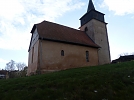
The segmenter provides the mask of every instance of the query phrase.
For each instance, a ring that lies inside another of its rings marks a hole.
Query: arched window
[[[87,26],[86,28],[85,26],[85,32],[89,31],[88,30]]]
[[[90,52],[86,51],[86,61],[89,62],[89,53]]]
[[[34,55],[34,47],[32,47],[32,58],[31,63],[33,63]]]
[[[61,50],[61,56],[64,56],[64,50]]]

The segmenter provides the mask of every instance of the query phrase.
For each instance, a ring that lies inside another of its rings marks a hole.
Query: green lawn
[[[41,75],[34,76],[21,78],[12,79],[4,80],[0,80],[0,100],[134,100],[134,61],[130,62],[128,62],[116,64],[102,65],[103,66],[88,67],[72,69],[67,70],[63,71],[57,72]]]

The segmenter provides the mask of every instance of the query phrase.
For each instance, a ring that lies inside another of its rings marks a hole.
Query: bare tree
[[[15,69],[15,61],[11,60],[10,62],[6,63],[6,65],[5,69],[9,71],[14,71]]]
[[[130,53],[123,53],[119,55],[119,57],[122,56],[134,55],[134,52]]]
[[[127,53],[124,53],[120,54],[120,56],[126,56],[130,54]]]
[[[16,63],[16,66],[19,71],[24,70],[24,67],[26,67],[26,64],[24,63]]]

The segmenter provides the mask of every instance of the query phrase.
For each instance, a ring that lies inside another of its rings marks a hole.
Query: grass
[[[133,96],[134,90],[134,61],[130,62],[129,62],[114,64],[105,65],[92,67],[88,67],[72,69],[67,70],[63,71],[57,72],[41,75],[34,76],[21,78],[12,79],[4,80],[0,80],[0,100],[134,100],[134,94]]]

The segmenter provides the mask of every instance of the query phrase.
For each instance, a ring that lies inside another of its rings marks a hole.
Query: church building
[[[52,22],[44,21],[40,23],[34,25],[31,31],[32,34],[28,52],[29,52],[28,67],[27,75],[50,72],[62,70],[87,66],[94,66],[98,65],[107,64],[111,62],[109,44],[106,23],[104,19],[104,14],[96,10],[93,4],[92,0],[89,0],[89,3],[87,11],[80,19],[81,25],[79,29],[75,29],[62,25],[57,24]]]

